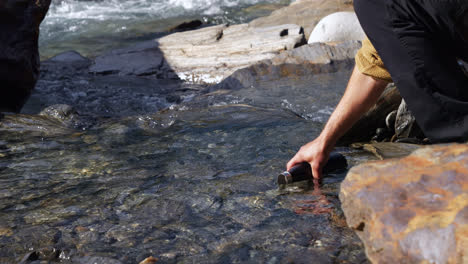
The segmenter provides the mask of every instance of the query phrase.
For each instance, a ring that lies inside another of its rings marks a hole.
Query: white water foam
[[[161,18],[165,18],[185,15],[189,13],[195,13],[207,15],[213,15],[222,13],[224,8],[229,7],[244,6],[256,4],[263,2],[270,3],[278,3],[282,0],[168,0],[114,0],[92,1],[64,0],[54,0],[51,5],[47,18],[85,19],[103,20],[108,19],[135,19],[144,16],[156,16]]]
[[[209,22],[209,17],[223,17],[215,23],[226,23],[225,19],[230,23],[237,23],[240,19],[234,14],[229,13],[239,7],[244,7],[261,3],[269,3],[284,4],[289,0],[53,0],[48,13],[41,26],[41,32],[39,44],[44,53],[48,52],[53,53],[71,49],[79,50],[88,54],[100,49],[107,49],[104,47],[123,46],[134,38],[145,40],[154,38],[154,33],[163,32],[175,24],[168,25],[169,21],[184,21],[184,18],[189,19],[202,18]]]

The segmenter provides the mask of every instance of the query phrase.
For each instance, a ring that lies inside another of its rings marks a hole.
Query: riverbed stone
[[[157,39],[155,43],[164,55],[164,58],[168,64],[177,74],[182,80],[195,83],[218,83],[238,69],[244,68],[263,60],[270,59],[274,57],[282,51],[289,50],[306,43],[302,27],[292,24],[288,24],[265,27],[255,27],[248,24],[232,25],[223,24],[191,31],[176,33]]]
[[[356,14],[353,12],[336,12],[325,17],[318,23],[312,32],[308,41],[308,43],[323,42],[339,42],[349,40],[356,40],[361,41],[365,38],[365,34],[360,24]]]
[[[51,0],[21,1],[8,0],[0,2],[0,103],[0,111],[15,112],[19,112],[31,93],[38,78],[39,74],[39,53],[38,48],[39,26],[47,13]]]
[[[451,145],[437,145],[420,149],[405,158],[371,162],[360,165],[351,169],[341,185],[340,198],[345,215],[349,226],[354,229],[365,245],[368,258],[374,263],[468,263],[468,144],[453,144]]]
[[[271,15],[256,19],[250,22],[250,26],[260,27],[277,25],[282,24],[293,23],[302,26],[304,29],[304,33],[307,39],[308,39],[311,33],[319,21],[324,17],[335,12],[342,11],[353,11],[353,0],[296,0],[288,6],[274,11]]]

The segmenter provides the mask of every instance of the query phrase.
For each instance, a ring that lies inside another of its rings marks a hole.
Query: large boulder
[[[312,32],[309,39],[308,43],[323,42],[339,42],[349,40],[356,40],[361,41],[365,38],[365,34],[355,13],[353,12],[338,12],[329,15],[323,18],[317,25]]]
[[[19,0],[6,0],[0,2],[0,83],[0,111],[15,112],[19,112],[29,96],[37,80],[39,73],[39,66],[40,62],[38,48],[39,26],[47,13],[51,0],[37,0],[33,1]]]
[[[172,34],[156,40],[159,48],[162,52],[166,61],[182,80],[198,83],[218,83],[238,69],[244,68],[263,60],[270,59],[274,57],[282,51],[289,50],[301,45],[305,44],[306,41],[301,27],[293,24],[288,24],[266,27],[256,27],[244,24],[230,26],[228,25],[220,25],[204,28],[197,30]]]
[[[405,158],[371,162],[352,168],[341,185],[340,199],[349,226],[354,229],[365,245],[367,257],[374,263],[468,263],[468,144],[453,144],[421,148]]]
[[[334,45],[330,45],[323,43],[316,43],[302,46],[292,50],[286,51],[268,60],[264,60],[251,66],[238,70],[217,85],[213,86],[211,90],[220,89],[236,89],[254,86],[260,81],[271,81],[278,80],[282,78],[294,78],[299,79],[321,73],[327,73],[350,70],[354,64],[354,57],[357,51],[361,47],[361,43],[357,41],[348,41]]]
[[[312,31],[319,21],[324,17],[335,12],[342,11],[353,11],[353,0],[296,0],[288,6],[274,11],[271,15],[253,20],[249,23],[251,26],[258,27],[273,26],[283,24],[293,23],[303,27],[306,38],[309,38]]]

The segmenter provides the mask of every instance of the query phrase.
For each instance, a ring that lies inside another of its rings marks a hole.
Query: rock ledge
[[[351,169],[341,186],[340,199],[349,226],[354,229],[365,245],[368,258],[374,263],[468,263],[468,145],[462,144],[442,145],[419,149],[409,156],[401,159],[394,159],[367,163]]]

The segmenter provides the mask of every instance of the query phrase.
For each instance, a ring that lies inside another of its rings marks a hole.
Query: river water
[[[352,230],[347,228],[338,197],[339,186],[347,171],[327,175],[321,183],[302,182],[280,190],[276,183],[276,177],[301,145],[316,137],[341,96],[351,70],[293,78],[272,76],[247,87],[230,90],[145,77],[112,75],[99,77],[88,73],[88,64],[73,67],[59,62],[44,62],[36,89],[21,115],[5,115],[0,123],[0,263],[44,263],[137,263],[150,256],[158,258],[160,263],[367,263],[362,244]],[[93,29],[100,33],[103,42],[92,47],[97,50],[114,45],[112,29],[107,36],[96,24],[89,28],[76,29],[77,34],[52,32],[53,27],[64,30],[81,19],[91,24],[97,21],[95,17],[85,19],[75,9],[61,25],[53,23],[53,18],[67,13],[59,8],[96,8],[118,2],[113,0],[82,2],[83,7],[72,1],[55,2],[43,28],[42,49],[52,54],[68,46],[78,48],[87,46],[87,36],[94,40]],[[185,14],[192,9],[202,14],[216,16],[220,11],[239,9],[235,5],[259,4],[255,1],[220,1],[167,1],[183,5],[185,9],[170,9]],[[349,148],[338,148],[348,158],[349,167],[369,159],[369,155]],[[49,108],[48,114],[37,115],[42,108],[56,104],[72,105],[76,112],[66,107]],[[160,14],[156,12],[152,15],[145,13],[135,24],[144,24]],[[136,6],[140,1],[122,1],[121,10]],[[156,10],[161,3],[155,0],[141,3]],[[116,11],[115,20],[124,23],[123,14]],[[115,36],[119,45],[128,44],[122,36]],[[109,27],[114,24],[106,16],[103,23]]]
[[[95,56],[106,50],[130,45],[145,40],[150,40],[167,33],[168,30],[183,22],[199,19],[207,24],[229,23],[231,24],[244,23],[258,17],[267,15],[274,10],[289,4],[291,0],[97,0],[93,1],[87,0],[52,0],[49,11],[40,28],[41,32],[39,44],[42,58],[47,58],[64,51],[75,50],[86,56]]]
[[[337,195],[346,172],[329,175],[320,184],[302,183],[280,190],[275,178],[299,146],[316,136],[343,91],[349,71],[311,76],[298,80],[283,79],[258,83],[253,87],[236,90],[218,90],[203,94],[155,113],[136,108],[132,115],[120,116],[117,112],[101,114],[99,108],[86,108],[80,98],[68,102],[86,114],[79,117],[92,125],[70,126],[65,119],[33,115],[6,115],[0,123],[0,245],[0,263],[14,263],[33,251],[39,259],[65,263],[137,263],[150,255],[156,257],[163,263],[350,263],[366,262],[360,240],[346,226]],[[359,152],[340,147],[351,166],[369,158]],[[125,94],[130,103],[135,98],[142,98],[141,91],[133,92],[138,83]],[[43,77],[36,92],[51,86],[47,76]],[[92,87],[95,77],[88,77]]]

